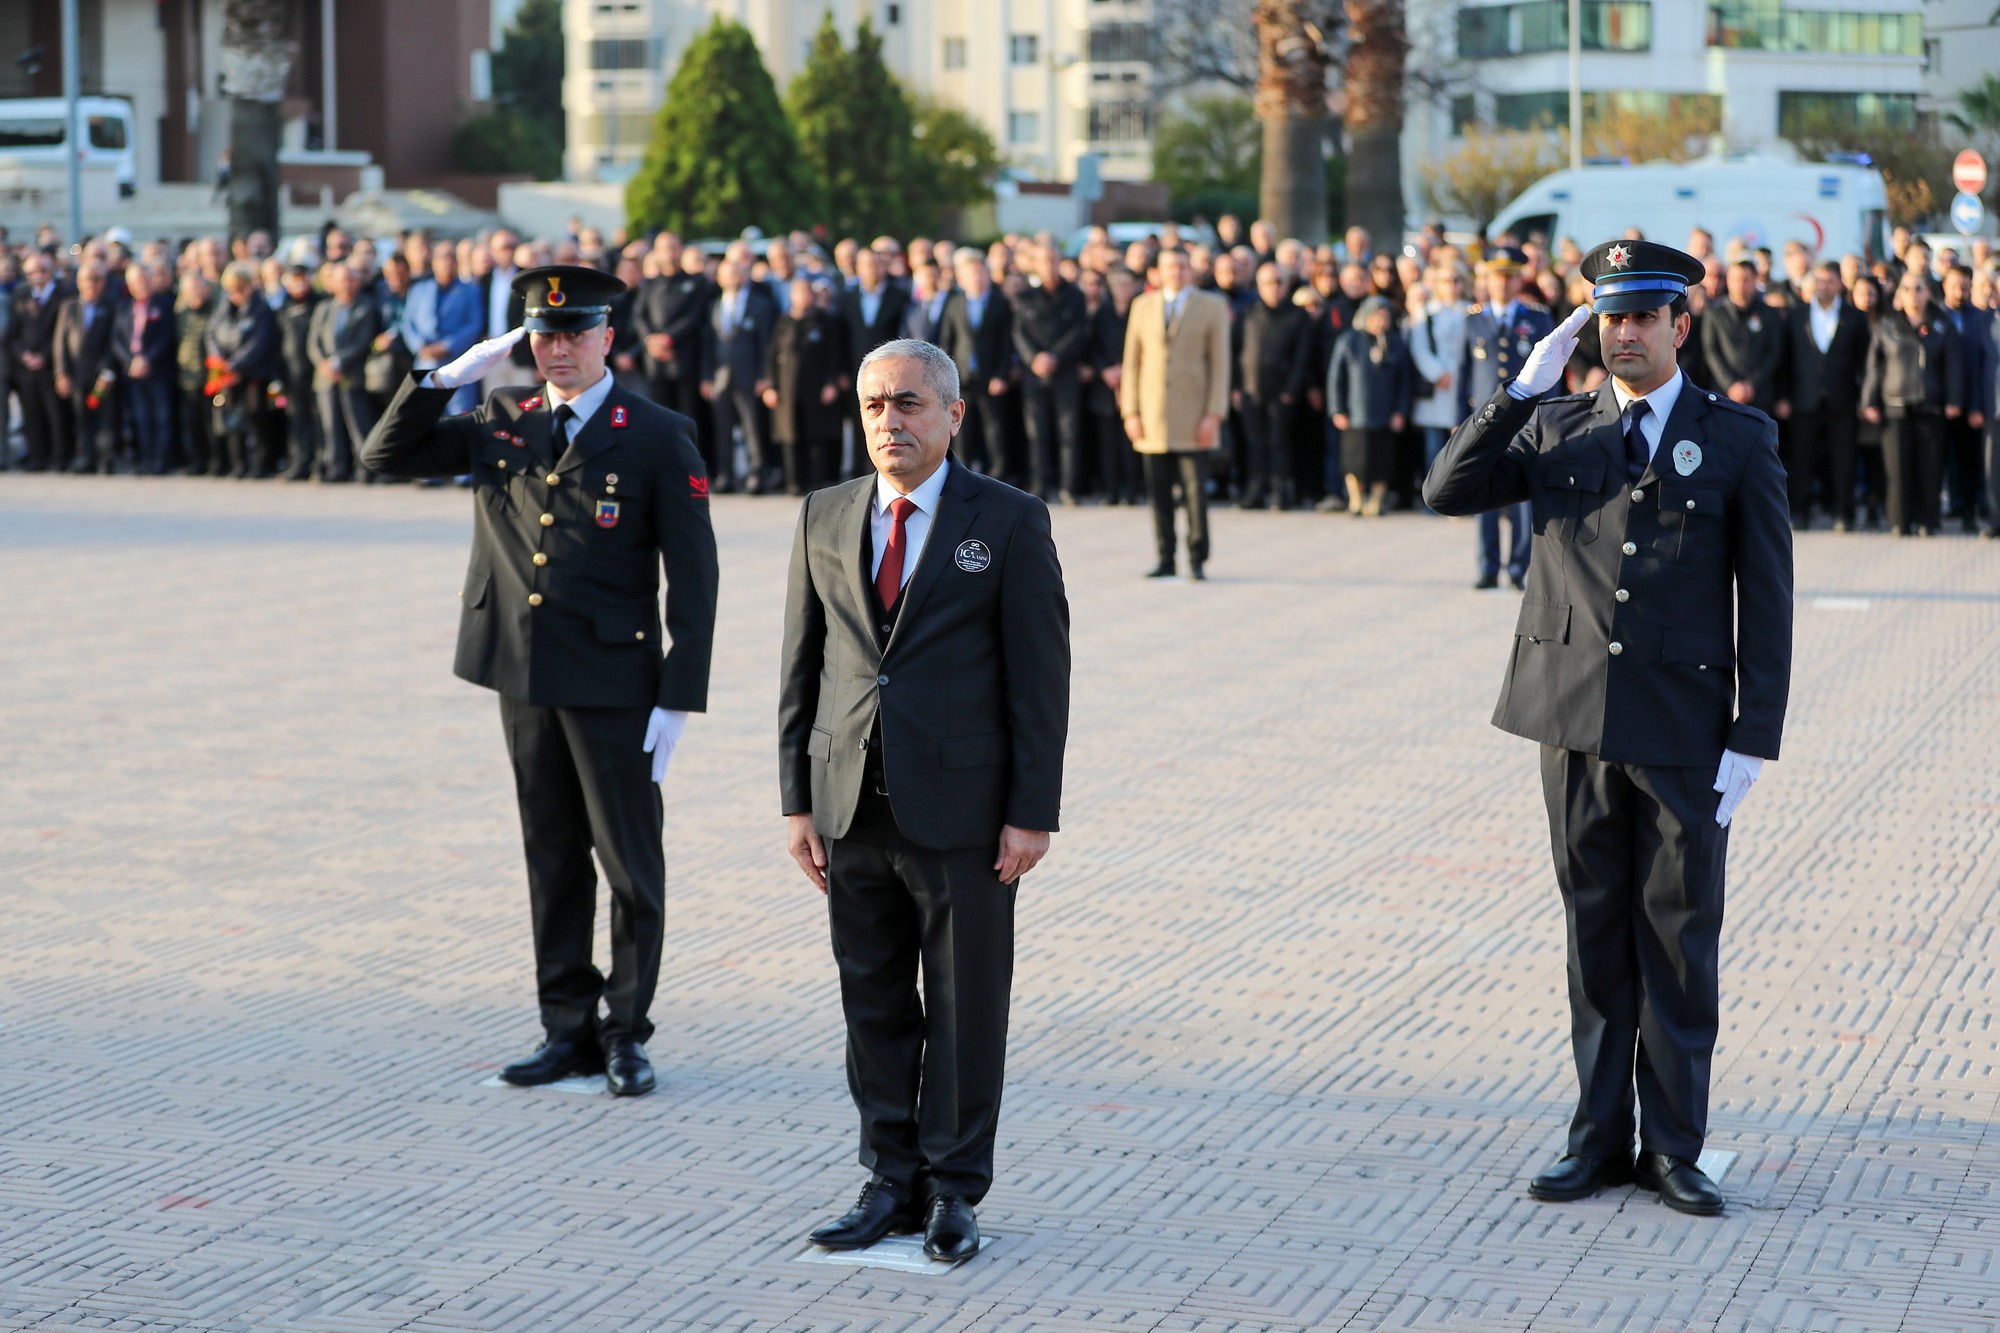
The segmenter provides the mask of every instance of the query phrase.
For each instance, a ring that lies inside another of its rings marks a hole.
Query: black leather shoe
[[[1163,562],[1147,573],[1146,577],[1150,579],[1169,578],[1175,577],[1177,572],[1172,562]]]
[[[1191,565],[1190,576],[1193,581],[1205,581],[1205,574],[1203,562],[1193,562]]]
[[[1497,589],[1499,585],[1498,576],[1483,576],[1475,582],[1473,586],[1475,590],[1484,590]]]
[[[1724,1199],[1719,1187],[1689,1161],[1663,1154],[1646,1152],[1640,1154],[1635,1169],[1636,1182],[1640,1187],[1657,1193],[1664,1204],[1677,1211],[1698,1216],[1715,1216],[1724,1210]]]
[[[629,1038],[615,1038],[605,1044],[603,1054],[608,1089],[612,1094],[620,1096],[639,1096],[652,1092],[655,1087],[655,1073],[641,1044]]]
[[[932,1199],[924,1223],[924,1251],[931,1259],[956,1264],[969,1258],[979,1249],[980,1239],[974,1209],[963,1197],[950,1194],[940,1194]]]
[[[604,1072],[603,1054],[594,1040],[552,1039],[546,1041],[531,1055],[506,1066],[500,1076],[504,1082],[517,1086],[539,1086],[578,1076],[592,1075]]]
[[[904,1234],[918,1230],[923,1223],[915,1210],[891,1185],[871,1179],[862,1189],[853,1208],[835,1221],[812,1232],[809,1238],[813,1243],[829,1250],[851,1250],[871,1247],[890,1234]]]
[[[1606,1159],[1569,1155],[1532,1179],[1529,1186],[1529,1194],[1538,1200],[1564,1202],[1591,1197],[1603,1188],[1633,1183],[1631,1163],[1623,1159]]]

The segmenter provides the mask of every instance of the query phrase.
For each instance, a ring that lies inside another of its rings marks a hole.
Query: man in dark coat
[[[1800,299],[1789,312],[1786,398],[1779,403],[1780,414],[1788,417],[1784,445],[1791,517],[1795,530],[1809,527],[1812,490],[1816,477],[1827,479],[1825,499],[1837,531],[1846,531],[1853,522],[1860,389],[1871,335],[1866,317],[1844,300],[1838,261],[1824,261],[1800,285]]]
[[[699,247],[683,247],[678,237],[668,233],[659,237],[654,250],[660,261],[659,275],[645,282],[633,308],[632,327],[644,348],[643,366],[652,400],[696,422],[698,443],[709,474],[721,478],[719,489],[727,489],[727,469],[719,466],[711,414],[702,396],[702,357],[714,287],[706,276],[704,256]]]
[[[292,481],[305,481],[323,466],[321,421],[314,389],[316,366],[310,343],[315,313],[324,299],[313,287],[311,271],[303,265],[291,265],[284,274],[285,300],[276,312],[282,368],[282,391],[288,461],[285,477]]]
[[[938,344],[952,356],[958,368],[965,411],[962,428],[953,447],[958,460],[989,475],[1018,486],[1025,482],[1004,404],[1015,388],[1011,306],[1006,296],[994,287],[983,254],[965,248],[953,256],[957,287],[946,306]]]
[[[334,483],[348,483],[354,476],[354,451],[373,429],[376,414],[365,388],[364,373],[376,336],[381,332],[380,311],[372,297],[361,290],[361,277],[349,264],[333,264],[326,268],[329,296],[316,307],[309,330],[308,351],[312,367],[312,389],[322,442],[319,479]]]
[[[926,1254],[951,1263],[970,1257],[980,1243],[974,1210],[990,1186],[1003,1082],[1017,884],[1045,855],[1058,822],[1069,696],[1068,610],[1047,509],[1040,501],[947,460],[963,416],[954,361],[934,344],[900,339],[864,358],[857,390],[872,469],[866,477],[809,496],[802,507],[788,583],[780,695],[780,786],[792,857],[826,898],[848,1036],[848,1083],[861,1120],[860,1162],[871,1174],[853,1210],[811,1236],[827,1249],[865,1249],[893,1231],[924,1229]]]
[[[1963,410],[1958,417],[1945,420],[1944,449],[1947,485],[1951,495],[1951,514],[1959,517],[1965,532],[1977,530],[1983,485],[1983,440],[1985,427],[1995,408],[1993,388],[2000,351],[1993,339],[1991,313],[1970,305],[1971,269],[1956,264],[1944,273],[1942,318],[1958,334],[1964,399]]]
[[[70,470],[113,472],[119,432],[115,388],[117,363],[114,353],[114,333],[117,309],[109,294],[104,267],[91,261],[78,267],[75,293],[62,307],[56,325],[53,362],[57,392],[68,402],[74,427],[75,457]]]
[[[788,285],[789,310],[774,327],[762,376],[761,398],[771,413],[773,439],[781,454],[786,493],[799,497],[834,480],[838,469],[842,419],[852,399],[846,398],[848,358],[845,323],[817,304],[811,279],[798,275]]]
[[[1066,500],[1073,500],[1079,483],[1082,385],[1077,369],[1090,330],[1082,291],[1062,278],[1056,246],[1044,243],[1024,248],[1030,271],[1040,282],[1023,290],[1014,305],[1013,333],[1017,356],[1024,369],[1021,388],[1028,457],[1028,490],[1048,500],[1057,487]]]
[[[725,258],[717,268],[717,288],[710,310],[709,326],[702,350],[702,393],[712,413],[717,452],[717,478],[734,476],[734,434],[740,429],[747,459],[744,487],[749,494],[760,494],[773,482],[774,460],[767,457],[767,422],[758,390],[764,372],[772,329],[777,316],[764,285],[751,282],[742,264]]]
[[[890,280],[881,255],[871,249],[860,249],[855,256],[856,282],[841,295],[840,308],[848,327],[848,349],[857,370],[860,360],[877,346],[902,336],[910,299],[909,292],[899,284]]]
[[[664,907],[663,809],[658,788],[688,712],[705,710],[715,610],[717,562],[704,475],[690,420],[619,388],[607,370],[610,302],[623,283],[580,265],[524,270],[525,320],[544,387],[499,389],[471,413],[440,420],[452,392],[500,366],[524,330],[482,342],[440,370],[407,379],[363,448],[363,464],[384,475],[415,478],[471,475],[478,496],[455,668],[458,676],[496,691],[514,774],[527,858],[543,1045],[504,1069],[501,1078],[524,1087],[602,1071],[614,1095],[651,1092],[655,1078],[643,1047],[661,960]],[[593,850],[611,885],[611,967],[607,977],[591,963],[596,880]],[[663,562],[667,579],[663,640],[659,580]]]
[[[1732,265],[1726,273],[1727,299],[1709,304],[1702,327],[1704,361],[1720,390],[1733,402],[1750,406],[1767,415],[1775,411],[1787,342],[1787,327],[1783,315],[1765,305],[1758,292],[1756,267],[1750,260]]]
[[[1241,320],[1237,388],[1233,396],[1244,430],[1246,462],[1244,491],[1238,501],[1238,508],[1291,508],[1296,502],[1297,490],[1290,462],[1291,418],[1304,394],[1314,332],[1312,315],[1287,297],[1285,277],[1274,263],[1260,266],[1256,275],[1257,300]]]
[[[10,384],[20,399],[26,450],[24,466],[26,471],[64,470],[69,466],[71,445],[65,403],[56,388],[54,370],[56,322],[70,294],[57,277],[53,259],[47,253],[31,252],[22,264],[22,279],[12,295],[12,310],[3,338]]]
[[[173,420],[175,361],[178,341],[170,270],[162,265],[145,265],[135,262],[127,266],[124,276],[130,298],[120,309],[114,321],[111,352],[118,374],[121,405],[132,431],[138,469],[150,475],[162,475],[171,464],[175,432]]]
[[[1533,505],[1537,544],[1495,725],[1541,743],[1542,781],[1567,928],[1572,1045],[1581,1090],[1564,1158],[1529,1184],[1533,1197],[1566,1201],[1634,1180],[1674,1209],[1704,1216],[1722,1211],[1721,1190],[1696,1167],[1706,1134],[1711,1059],[1719,1022],[1718,955],[1729,822],[1765,760],[1777,758],[1789,690],[1793,606],[1791,538],[1775,424],[1760,412],[1686,381],[1674,354],[1687,333],[1684,288],[1701,277],[1698,260],[1660,244],[1619,241],[1600,246],[1584,258],[1610,379],[1596,392],[1549,398],[1591,307],[1581,307],[1533,348],[1522,369],[1455,432],[1426,480],[1425,499],[1442,514],[1467,514],[1525,500]]]

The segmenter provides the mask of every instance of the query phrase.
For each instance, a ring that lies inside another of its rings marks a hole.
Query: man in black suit
[[[955,363],[940,348],[910,339],[878,347],[860,366],[858,393],[872,473],[805,499],[790,569],[781,671],[779,779],[792,856],[826,897],[846,1022],[849,1087],[861,1119],[859,1162],[872,1173],[853,1210],[811,1236],[828,1249],[866,1248],[894,1230],[924,1229],[927,1254],[952,1263],[970,1257],[980,1244],[974,1209],[990,1186],[1004,1068],[1017,881],[1043,858],[1058,822],[1069,691],[1068,611],[1047,508],[1038,500],[947,461],[963,416]]]
[[[1023,290],[1014,306],[1014,339],[1019,360],[1025,370],[1021,392],[1028,457],[1029,489],[1047,500],[1055,486],[1066,500],[1073,502],[1080,479],[1080,441],[1082,384],[1077,370],[1090,332],[1086,301],[1080,289],[1062,278],[1057,250],[1053,243],[1024,246],[1024,266],[1040,283]]]
[[[729,477],[734,473],[734,432],[740,427],[747,457],[745,490],[757,495],[776,482],[774,459],[767,457],[768,426],[759,392],[777,311],[771,306],[766,288],[750,281],[741,263],[725,258],[717,267],[717,286],[702,351],[702,394],[711,410],[718,453],[716,476]]]
[[[1801,284],[1800,301],[1789,310],[1789,350],[1786,397],[1778,403],[1778,415],[1787,419],[1784,454],[1792,524],[1797,531],[1809,527],[1812,489],[1815,480],[1824,476],[1828,487],[1825,500],[1837,531],[1847,531],[1853,522],[1859,398],[1870,335],[1867,318],[1844,300],[1838,260],[1823,261]]]
[[[68,403],[74,427],[75,459],[69,470],[113,472],[119,433],[115,400],[116,362],[113,355],[113,334],[118,310],[108,294],[104,268],[95,262],[86,262],[77,269],[75,294],[61,306],[55,330],[53,361],[56,392]]]
[[[1285,278],[1275,264],[1264,264],[1256,271],[1257,302],[1239,322],[1238,377],[1233,399],[1243,425],[1245,450],[1244,489],[1238,500],[1238,508],[1290,508],[1297,502],[1290,452],[1292,416],[1304,393],[1313,329],[1312,317],[1287,297]]]
[[[655,402],[695,421],[699,446],[709,475],[719,477],[718,489],[728,490],[728,469],[719,465],[711,414],[701,393],[703,348],[714,287],[706,276],[704,255],[699,247],[683,247],[678,237],[664,232],[654,243],[660,263],[659,275],[644,282],[633,308],[632,325],[644,348],[643,364],[649,394]]]
[[[11,316],[3,337],[11,384],[21,403],[26,452],[24,467],[27,471],[63,470],[69,466],[70,444],[63,400],[56,390],[54,362],[57,320],[69,294],[57,278],[52,257],[37,250],[28,255],[22,266],[22,279],[13,293]]]
[[[871,249],[860,249],[855,256],[856,282],[842,294],[840,306],[848,327],[849,351],[857,367],[867,354],[884,343],[901,337],[910,298],[907,290],[889,278],[881,256]]]
[[[1768,414],[1775,411],[1787,342],[1786,323],[1781,313],[1766,305],[1759,294],[1757,268],[1747,258],[1729,267],[1726,276],[1726,300],[1709,303],[1702,327],[1703,361],[1717,383],[1717,387],[1732,401]]]
[[[134,263],[128,265],[124,275],[130,298],[120,309],[114,321],[111,354],[119,379],[119,397],[136,446],[136,467],[151,476],[163,474],[172,462],[174,440],[173,417],[174,366],[179,334],[176,327],[171,272],[165,265]]]
[[[1599,246],[1583,259],[1610,378],[1597,392],[1549,398],[1592,307],[1582,306],[1534,347],[1519,373],[1455,431],[1424,485],[1426,500],[1442,514],[1470,514],[1525,500],[1532,504],[1537,541],[1495,725],[1541,743],[1542,782],[1568,931],[1569,995],[1580,1094],[1564,1158],[1529,1184],[1534,1198],[1570,1201],[1634,1179],[1680,1212],[1720,1213],[1722,1193],[1695,1165],[1706,1135],[1710,1061],[1719,1023],[1718,962],[1728,824],[1765,760],[1777,758],[1789,687],[1793,606],[1791,536],[1774,423],[1760,412],[1686,381],[1675,355],[1688,330],[1684,288],[1702,276],[1698,260],[1658,243],[1620,241]],[[1633,1161],[1635,1094],[1641,1152]]]
[[[511,230],[502,226],[488,240],[491,268],[477,279],[481,290],[482,307],[486,312],[486,338],[500,337],[522,324],[524,316],[524,298],[514,284],[520,270],[514,260],[520,238]],[[532,372],[534,362],[530,343],[524,339],[514,345],[506,362],[488,375],[494,388],[501,387],[501,381],[517,378],[507,367]],[[531,373],[518,378],[534,378]]]
[[[936,344],[940,342],[945,312],[952,294],[949,284],[941,282],[941,270],[935,261],[927,260],[913,267],[911,278],[911,299],[905,314],[902,336]]]
[[[1959,517],[1967,533],[1977,530],[1983,490],[1983,443],[1986,424],[1994,409],[1992,388],[2000,352],[1993,339],[1991,312],[1970,305],[1971,269],[1955,264],[1944,273],[1941,317],[1958,335],[1962,370],[1964,410],[1958,415],[1944,420],[1945,465],[1952,513]]]
[[[650,1092],[655,1078],[643,1048],[661,959],[665,889],[660,784],[688,712],[705,709],[715,609],[717,561],[702,467],[689,420],[617,387],[605,364],[612,335],[606,319],[620,281],[580,266],[550,266],[522,272],[527,328],[544,386],[498,390],[473,412],[440,420],[452,392],[499,366],[525,330],[480,343],[440,370],[406,380],[363,448],[363,464],[390,477],[473,477],[475,534],[463,600],[455,673],[498,692],[520,809],[528,870],[543,1045],[500,1075],[511,1084],[534,1085],[601,1071],[614,1095]],[[593,849],[611,885],[611,968],[607,979],[591,962],[596,882]],[[665,640],[661,639],[660,563],[666,569]]]
[[[1020,475],[1004,405],[1013,385],[1012,311],[1006,296],[994,288],[983,255],[968,248],[953,256],[957,287],[946,307],[938,344],[951,355],[959,371],[964,416],[955,451],[959,460],[987,475],[1018,485]]]

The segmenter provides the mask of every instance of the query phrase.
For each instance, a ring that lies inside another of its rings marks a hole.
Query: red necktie
[[[876,592],[885,610],[893,609],[900,595],[907,540],[905,524],[909,515],[916,510],[915,503],[907,498],[898,498],[889,505],[893,524],[875,579]]]

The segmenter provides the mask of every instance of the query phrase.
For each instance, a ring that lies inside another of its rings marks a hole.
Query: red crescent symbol
[[[1808,222],[1814,230],[1815,240],[1812,249],[1815,258],[1825,247],[1825,234],[1824,227],[1812,215],[1801,212],[1792,215]]]

